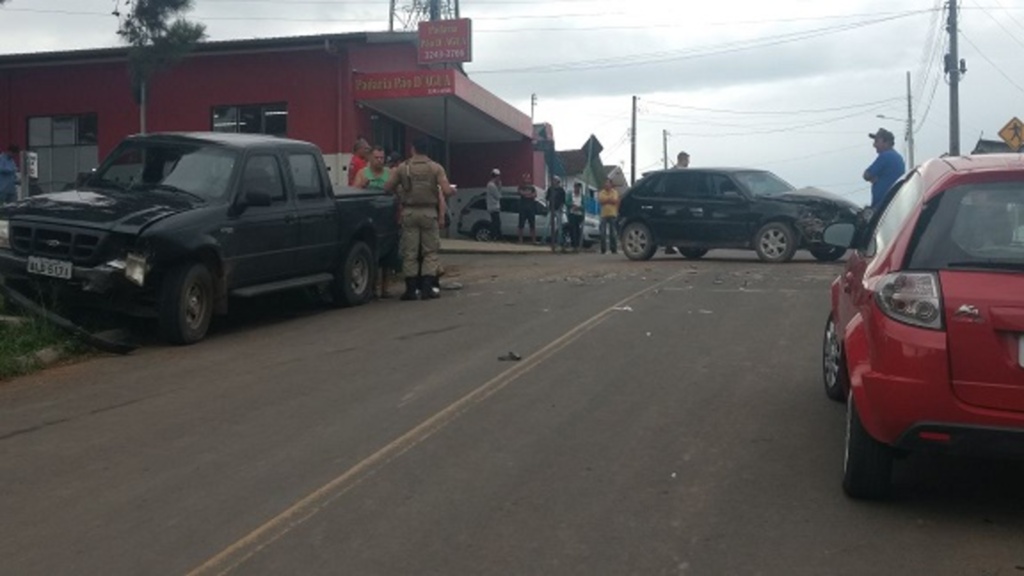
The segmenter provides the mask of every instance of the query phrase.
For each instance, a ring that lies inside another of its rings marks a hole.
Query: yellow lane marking
[[[223,575],[231,571],[318,513],[339,497],[355,487],[362,481],[448,425],[473,406],[484,401],[603,322],[627,304],[683,276],[679,273],[639,291],[602,311],[573,328],[538,351],[461,398],[363,460],[342,474],[297,502],[279,514],[189,572],[187,576]]]

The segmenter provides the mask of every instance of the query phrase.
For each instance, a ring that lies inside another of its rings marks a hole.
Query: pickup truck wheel
[[[844,466],[843,488],[848,496],[858,499],[879,499],[888,495],[890,489],[893,460],[893,449],[875,439],[863,428],[852,394],[847,403],[847,421]]]
[[[654,243],[650,228],[642,222],[631,222],[624,227],[621,236],[621,243],[624,254],[631,260],[648,260],[653,256],[658,247]]]
[[[687,259],[699,259],[706,255],[709,249],[692,248],[688,248],[684,247],[682,248],[678,248],[679,252]]]
[[[754,239],[754,248],[759,258],[763,261],[769,263],[782,263],[790,261],[793,257],[797,248],[797,237],[791,226],[784,222],[769,222],[758,231]]]
[[[203,339],[208,331],[214,308],[214,293],[212,276],[204,264],[190,262],[173,267],[163,279],[159,303],[159,325],[162,337],[171,344],[184,345],[193,344]]]
[[[838,402],[846,401],[849,390],[849,377],[844,354],[833,315],[829,314],[826,324],[823,339],[823,352],[822,357],[824,389],[827,397]]]
[[[808,249],[816,260],[824,262],[832,262],[837,260],[847,253],[847,249],[839,247],[827,246],[819,246]]]
[[[336,274],[331,286],[332,299],[334,304],[340,306],[357,306],[365,303],[372,298],[374,285],[377,277],[377,262],[372,250],[365,242],[358,241],[354,243],[346,255],[340,269]]]

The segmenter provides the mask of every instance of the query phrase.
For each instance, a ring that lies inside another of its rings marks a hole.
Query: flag
[[[600,154],[604,148],[596,137],[592,134],[584,145],[582,149],[585,155],[586,161],[583,172],[583,180],[590,186],[594,188],[599,188],[603,185],[606,178],[603,162],[601,161]]]

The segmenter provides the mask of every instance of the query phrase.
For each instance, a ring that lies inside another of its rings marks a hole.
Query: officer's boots
[[[421,286],[422,299],[436,299],[440,297],[440,291],[436,276],[423,276]]]
[[[418,300],[420,297],[418,289],[418,278],[415,277],[411,278],[405,278],[405,284],[406,288],[405,292],[401,295],[400,300],[407,301]]]

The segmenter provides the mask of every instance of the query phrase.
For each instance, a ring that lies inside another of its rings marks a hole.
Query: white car
[[[486,194],[482,194],[470,201],[462,208],[458,216],[457,230],[459,234],[471,237],[479,241],[491,241],[492,237],[490,214],[486,208]],[[503,237],[518,237],[518,227],[520,198],[517,193],[503,192],[500,205],[501,231]],[[538,240],[547,239],[550,235],[549,222],[549,213],[545,202],[538,197],[536,211],[536,230]],[[530,233],[528,224],[524,230],[524,237]]]

